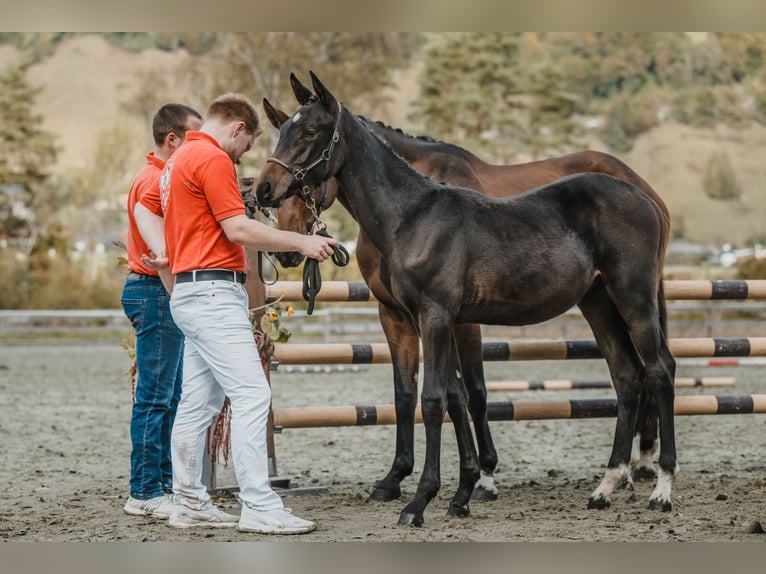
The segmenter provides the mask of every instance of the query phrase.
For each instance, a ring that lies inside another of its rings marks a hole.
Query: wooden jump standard
[[[616,417],[617,399],[572,399],[551,401],[527,401],[523,400],[487,403],[489,421],[601,418]],[[273,409],[275,427],[295,428],[353,426],[395,424],[394,405],[369,406],[291,407]],[[766,414],[766,394],[737,396],[719,396],[707,395],[675,397],[675,415]],[[416,423],[423,423],[419,404],[416,408]]]

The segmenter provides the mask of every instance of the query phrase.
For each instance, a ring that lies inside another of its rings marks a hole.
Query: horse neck
[[[403,219],[402,214],[418,202],[421,195],[429,185],[429,180],[415,171],[385,144],[374,136],[357,121],[344,122],[341,138],[345,143],[345,151],[342,165],[335,175],[338,182],[338,200],[349,212],[380,251],[384,253],[394,242],[399,224]]]

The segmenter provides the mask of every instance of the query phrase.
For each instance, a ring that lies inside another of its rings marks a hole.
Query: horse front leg
[[[414,440],[415,412],[417,401],[417,378],[419,366],[419,352],[420,340],[408,314],[399,309],[379,303],[379,317],[391,352],[393,372],[394,398],[396,417],[396,450],[392,465],[387,475],[375,485],[368,499],[380,501],[391,501],[401,497],[400,482],[414,471]]]
[[[462,382],[468,394],[468,403],[475,432],[481,473],[472,493],[472,500],[497,500],[498,492],[494,479],[494,472],[497,466],[498,458],[491,434],[487,414],[487,394],[483,366],[481,330],[479,325],[469,324],[462,324],[455,327],[455,334],[460,364],[460,369],[455,371],[456,376],[462,376]]]
[[[437,494],[441,486],[440,477],[440,454],[442,425],[445,417],[447,400],[448,370],[454,362],[452,356],[454,352],[452,325],[443,318],[438,322],[433,318],[434,313],[421,313],[420,323],[424,357],[424,379],[421,394],[421,407],[425,429],[426,449],[424,465],[414,498],[402,510],[398,523],[402,525],[422,526],[424,522],[424,509]]]

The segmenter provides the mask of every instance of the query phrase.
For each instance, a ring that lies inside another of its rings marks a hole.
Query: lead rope
[[[308,302],[307,313],[309,315],[313,314],[316,296],[321,291],[322,280],[318,260],[310,258],[306,258],[303,271],[302,295],[304,300]],[[337,266],[342,267],[348,265],[350,258],[348,252],[344,246],[340,244],[333,247],[333,252],[331,259]],[[315,222],[312,228],[312,234],[328,237],[333,237],[327,232],[325,224],[316,217]]]
[[[256,213],[259,211],[265,215],[270,222],[275,226],[278,224],[278,219],[266,208],[260,205],[252,191],[252,187],[254,182],[254,178],[250,177],[241,179],[240,193],[246,209],[246,214],[249,219],[256,219]],[[267,253],[258,249],[258,259],[257,263],[258,275],[260,281],[266,285],[274,285],[278,280],[279,275],[277,266]],[[274,281],[268,282],[264,279],[263,270],[263,257],[265,257],[274,269],[275,277]]]

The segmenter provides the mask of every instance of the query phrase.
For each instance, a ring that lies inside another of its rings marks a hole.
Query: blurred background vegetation
[[[61,135],[46,127],[53,120],[40,113],[41,69],[66,47],[86,33],[0,33],[0,48],[13,51],[0,63],[0,308],[117,308],[124,275],[116,261],[122,252],[112,242],[124,240],[127,224],[124,202],[130,181],[150,147],[149,125],[156,108],[168,101],[183,101],[204,112],[209,101],[224,91],[242,92],[258,104],[264,96],[288,112],[296,109],[288,78],[294,70],[304,82],[311,68],[354,112],[463,146],[488,161],[502,164],[529,161],[598,145],[618,156],[628,154],[640,136],[667,122],[696,127],[728,126],[737,129],[766,124],[766,33],[198,33],[96,33],[114,53],[145,54],[148,61],[159,61],[169,54],[178,55],[173,64],[129,73],[116,62],[87,77],[68,71],[71,84],[91,82],[103,74],[116,76],[118,112],[94,132],[81,132],[90,145],[68,169],[61,157],[69,153]],[[741,202],[746,193],[727,153],[717,150],[701,160],[698,186],[708,202]],[[262,144],[244,159],[240,175],[255,175],[276,142],[277,132],[266,125]],[[326,214],[332,233],[348,243],[356,237],[357,226],[341,208]],[[766,277],[766,259],[744,259],[732,273],[748,278]],[[325,279],[358,278],[354,265],[344,269],[323,266]],[[675,217],[674,239],[690,236],[688,218],[682,212]],[[406,109],[402,109],[402,76],[415,78]],[[766,242],[766,227],[742,243]],[[104,101],[83,101],[95,117]],[[281,279],[299,277],[280,270]],[[75,57],[95,57],[73,51]]]

